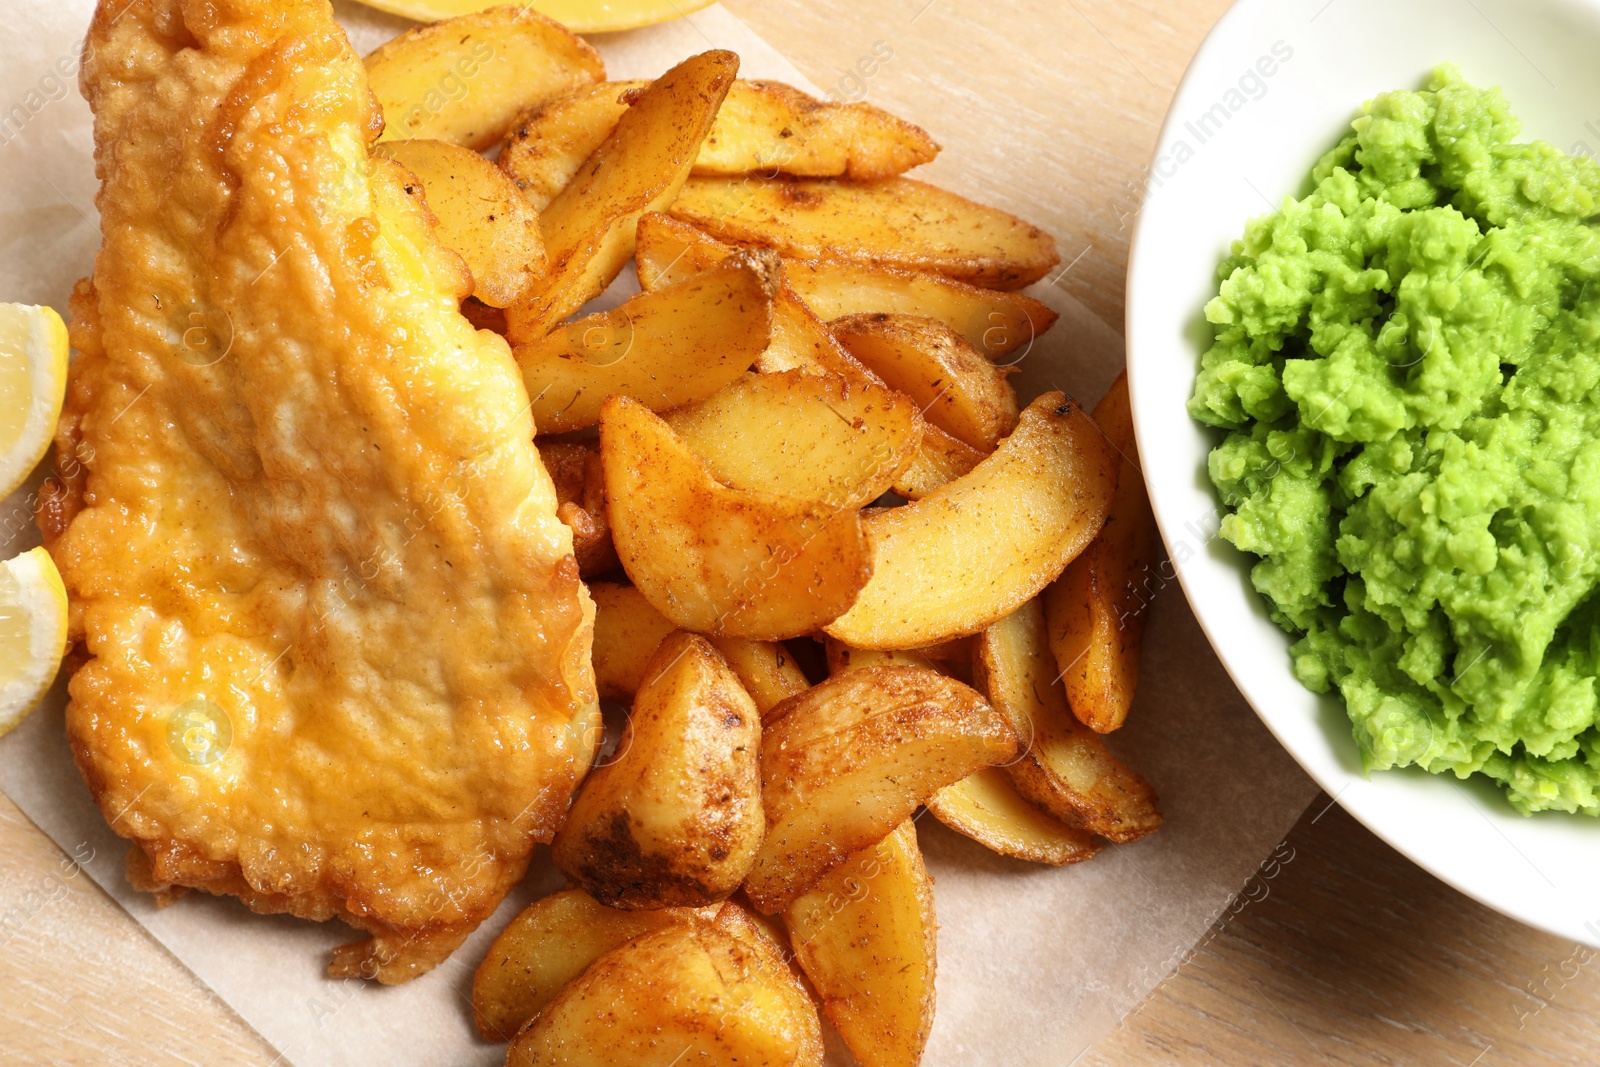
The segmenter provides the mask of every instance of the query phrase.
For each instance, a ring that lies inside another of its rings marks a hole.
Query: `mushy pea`
[[[1251,223],[1219,271],[1220,293],[1205,308],[1214,331],[1189,408],[1195,419],[1230,431],[1209,458],[1209,472],[1228,509],[1220,531],[1233,544],[1260,557],[1250,575],[1281,626],[1298,636],[1291,655],[1298,678],[1314,691],[1340,690],[1368,770],[1415,764],[1432,771],[1491,775],[1518,809],[1600,813],[1600,260],[1600,167],[1540,142],[1518,143],[1519,126],[1498,90],[1476,90],[1448,65],[1437,70],[1423,92],[1388,92],[1367,104],[1344,139],[1313,168],[1313,193]]]

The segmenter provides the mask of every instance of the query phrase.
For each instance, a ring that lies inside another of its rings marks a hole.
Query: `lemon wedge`
[[[17,726],[38,703],[55,679],[66,644],[68,621],[68,602],[63,582],[48,552],[39,546],[0,564],[0,736]]]
[[[67,372],[68,348],[67,330],[58,314],[47,307],[0,302],[0,497],[10,495],[21,485],[45,453],[53,437],[62,406]]]
[[[575,33],[612,32],[665,22],[708,6],[712,0],[570,0],[532,0],[524,6],[559,22]],[[423,22],[430,22],[478,12],[505,4],[503,0],[364,0],[367,5],[382,11]]]

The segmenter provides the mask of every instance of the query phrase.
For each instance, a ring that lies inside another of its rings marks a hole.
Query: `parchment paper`
[[[1161,833],[1131,846],[1109,846],[1092,862],[1057,870],[1005,859],[923,817],[918,827],[936,885],[939,932],[938,1013],[926,1060],[933,1067],[971,1063],[1064,1064],[1078,1057],[1167,974],[1220,914],[1308,803],[1315,788],[1264,730],[1217,664],[1175,584],[1155,581],[1141,692],[1129,724],[1110,743],[1157,786],[1168,821]],[[0,743],[0,787],[50,836],[72,855],[89,855],[89,874],[297,1067],[478,1065],[500,1063],[503,1048],[475,1039],[466,1000],[472,972],[491,938],[523,904],[561,884],[542,849],[524,886],[451,960],[423,978],[395,989],[321,977],[329,949],[353,936],[344,926],[253,915],[235,901],[192,896],[163,911],[128,888],[123,876],[124,847],[96,808],[72,763],[61,722],[66,688],[60,682],[38,712]],[[98,247],[89,110],[76,92],[77,59],[92,0],[39,4],[6,0],[7,31],[0,39],[0,101],[18,103],[0,118],[0,299],[51,304],[65,315],[68,293]],[[612,77],[652,77],[688,54],[715,46],[740,52],[743,74],[810,86],[785,59],[718,5],[676,23],[596,39]],[[1017,383],[1024,398],[1056,386],[1091,402],[1102,394],[1123,362],[1121,336],[1060,290],[1043,283],[1031,291],[1063,314],[1061,323],[1026,353]],[[41,473],[0,508],[0,541],[6,556],[38,542],[29,514]],[[364,52],[407,25],[352,4],[338,6],[358,50]],[[1196,549],[1214,534],[1214,517],[1198,514],[1189,529]],[[952,113],[911,117],[934,130],[961,117]],[[850,1062],[834,1036],[832,1061]]]

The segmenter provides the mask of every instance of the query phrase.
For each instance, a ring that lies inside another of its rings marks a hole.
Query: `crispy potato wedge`
[[[804,986],[776,951],[759,939],[742,936],[712,922],[675,924],[633,939],[601,956],[519,1033],[508,1049],[507,1067],[617,1067],[673,1067],[687,1063],[768,1067],[821,1067],[823,1054],[820,1020]]]
[[[713,635],[708,638],[721,653],[755,703],[763,718],[779,703],[808,689],[810,682],[783,644],[735,637]]]
[[[628,576],[656,609],[684,630],[776,641],[809,633],[849,608],[871,575],[859,512],[723,485],[664,421],[635,399],[613,395],[602,409],[600,434],[614,544]]]
[[[676,285],[637,295],[614,309],[571,321],[538,339],[513,345],[528,390],[537,433],[559,433],[596,425],[603,402],[613,394],[629,395],[660,411],[705,399],[746,371],[766,345],[777,271],[771,255],[753,251],[734,256],[716,267]]]
[[[581,576],[586,577],[611,572],[620,566],[611,541],[603,478],[597,447],[574,443],[540,442],[538,446],[541,458],[552,477],[557,492],[558,518],[572,530],[574,553]]]
[[[671,906],[696,907],[724,899],[739,887],[752,863],[764,833],[759,764],[760,713],[716,648],[697,634],[675,633],[663,640],[650,658],[615,759],[592,773],[578,789],[565,824],[551,843],[556,868],[602,903],[631,910]]]
[[[892,485],[895,492],[909,500],[920,500],[942,486],[968,474],[989,454],[956,438],[941,428],[925,420],[921,444],[917,455]]]
[[[496,938],[476,972],[472,995],[473,1017],[479,1033],[488,1040],[507,1041],[599,957],[637,936],[700,917],[709,918],[712,908],[698,910],[670,908],[645,911],[625,911],[601,905],[581,889],[569,888],[539,899],[520,912]]]
[[[696,159],[691,173],[703,175],[737,175],[757,172],[811,177],[846,176],[858,182],[892,177],[932,159],[940,149],[925,131],[869,104],[822,102],[782,82],[734,80]],[[585,85],[518,116],[502,152],[502,164],[538,208],[550,202],[573,178],[584,161],[607,137],[647,82],[619,81]]]
[[[473,297],[490,307],[503,308],[516,300],[544,270],[545,258],[537,215],[502,172],[477,152],[444,141],[416,139],[379,143],[373,153],[400,163],[416,176],[428,206],[436,220],[436,231],[441,242],[461,256],[473,276]],[[413,185],[406,183],[408,195]]]
[[[859,185],[836,179],[781,179],[690,177],[668,212],[724,240],[773,247],[787,257],[806,259],[831,257],[937,273],[989,288],[1019,289],[1041,278],[1059,259],[1050,235],[1006,213],[912,179],[894,178]]]
[[[927,808],[941,823],[1004,856],[1055,866],[1071,864],[1092,858],[1099,846],[1093,835],[1064,823],[1024,798],[1017,790],[1005,769],[991,766],[935,793],[927,802]]]
[[[537,210],[544,210],[571,182],[583,165],[615,128],[619,119],[649,83],[641,80],[606,81],[583,85],[519,114],[513,123],[499,157],[499,164]]]
[[[1055,662],[1049,650],[1042,605],[1034,599],[984,631],[979,640],[974,679],[1024,740],[1023,756],[1005,768],[1020,794],[1064,821],[1123,844],[1156,831],[1163,824],[1154,792],[1148,783],[1111,754],[1100,737],[1077,720],[1067,706],[1063,689],[1056,683]]]
[[[509,337],[515,343],[537,339],[588,301],[603,292],[634,253],[636,223],[643,213],[664,208],[676,198],[739,65],[734,52],[714,50],[689,58],[643,89],[601,145],[588,157],[572,181],[540,212],[542,232],[550,268],[524,299],[507,310]]]
[[[981,768],[1003,762],[1015,754],[1018,740],[1008,720],[988,706],[976,691],[935,672],[914,667],[888,666],[845,671],[774,708],[763,728],[761,769],[768,833],[744,886],[753,905],[767,915],[782,910],[851,854],[878,842],[937,790]]]
[[[881,382],[843,349],[826,326],[781,282],[774,299],[771,335],[766,349],[757,357],[756,368],[764,374],[795,369],[815,374],[834,373],[854,384],[875,384]],[[657,212],[642,216],[637,227],[636,262],[641,285],[646,291],[679,282],[715,266],[739,249],[719,241],[691,226]]]
[[[599,697],[632,701],[644,680],[651,657],[664,639],[678,629],[656,611],[635,587],[611,582],[592,582],[587,585],[596,608],[593,647],[593,661]]]
[[[1108,520],[1096,538],[1045,593],[1045,609],[1051,645],[1073,714],[1099,734],[1120,729],[1132,704],[1138,680],[1147,588],[1161,554],[1161,544],[1140,469],[1124,372],[1094,411],[1095,420],[1122,458],[1119,477]]]
[[[936,924],[932,885],[921,856],[913,821],[907,819],[876,845],[854,854],[791,904],[784,914],[796,957],[821,1000],[824,1010],[861,1067],[914,1067],[919,1063],[931,1028],[935,1006]]]
[[[796,259],[786,262],[786,278],[795,294],[823,321],[876,312],[936,318],[961,334],[972,348],[993,362],[1015,363],[1025,355],[1035,339],[1052,327],[1058,314],[1040,302],[1022,294],[981,288],[932,273],[825,258],[821,259]]]
[[[694,165],[694,174],[735,175],[762,172],[808,177],[846,176],[853,181],[870,181],[891,177],[934,159],[940,148],[923,129],[867,103],[822,102],[783,82],[739,80],[728,95]]]
[[[612,32],[640,27],[679,18],[709,5],[714,0],[611,0],[598,4],[591,0],[525,0],[524,6],[556,20],[576,34]],[[482,10],[493,5],[495,0],[363,0],[368,6],[414,20],[428,22],[450,18]]]
[[[380,46],[365,58],[369,85],[382,108],[386,122],[382,140],[421,138],[442,140],[474,150],[487,149],[501,140],[519,111],[584,84],[605,79],[605,69],[599,54],[587,43],[559,23],[524,6],[498,7],[412,28]]]
[[[1006,379],[1008,373],[981,356],[954,330],[935,319],[871,312],[830,322],[830,330],[845,349],[893,388],[915,399],[925,419],[966,443],[988,453],[1015,427],[1019,412],[1016,395]]]
[[[872,552],[874,574],[851,609],[823,629],[852,648],[915,648],[976,632],[1011,613],[1053,581],[1098,532],[1110,507],[1118,457],[1081,407],[1058,392],[1043,394],[1024,411],[1014,432],[970,473],[909,504],[873,513],[864,522]]]
[[[922,427],[915,405],[906,396],[874,383],[853,386],[838,376],[786,371],[769,374],[745,374],[703,401],[667,414],[664,419],[722,482],[735,488],[767,492],[842,508],[861,508],[884,494],[917,453]]]

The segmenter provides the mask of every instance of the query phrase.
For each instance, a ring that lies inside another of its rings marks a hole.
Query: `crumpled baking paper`
[[[1078,1057],[1182,960],[1309,803],[1315,788],[1267,733],[1225,676],[1174,583],[1155,577],[1141,691],[1128,725],[1110,743],[1160,791],[1167,826],[1153,837],[1129,846],[1107,846],[1094,861],[1058,870],[1001,858],[925,817],[917,824],[936,888],[939,923],[938,1013],[925,1060],[932,1067],[966,1063],[1063,1064]],[[490,939],[521,906],[561,884],[541,848],[527,881],[454,957],[425,977],[394,989],[322,976],[330,948],[353,937],[345,926],[253,915],[234,900],[192,895],[163,911],[128,888],[123,873],[124,844],[110,830],[73,766],[61,723],[66,688],[59,682],[38,712],[0,743],[0,788],[68,853],[94,856],[87,870],[120,904],[297,1067],[353,1067],[379,1061],[398,1067],[498,1064],[504,1048],[476,1039],[468,1015],[471,976]],[[65,314],[70,284],[88,271],[98,243],[90,113],[76,90],[78,55],[93,5],[89,0],[8,6],[8,31],[0,40],[0,299],[52,305]],[[780,54],[718,5],[674,23],[595,39],[613,77],[652,77],[692,52],[720,46],[739,52],[745,76],[783,79],[816,92]],[[1024,399],[1053,386],[1092,402],[1102,394],[1122,364],[1121,336],[1060,290],[1044,282],[1031,291],[1062,314],[1062,321],[1026,353],[1016,382]],[[6,556],[38,543],[29,512],[42,473],[0,507],[0,536]],[[365,52],[407,25],[354,4],[338,6],[357,50]],[[1214,535],[1214,517],[1198,515],[1188,529],[1196,550]],[[960,120],[959,113],[906,116],[933,129]],[[831,1038],[831,1061],[850,1062],[835,1036]]]

